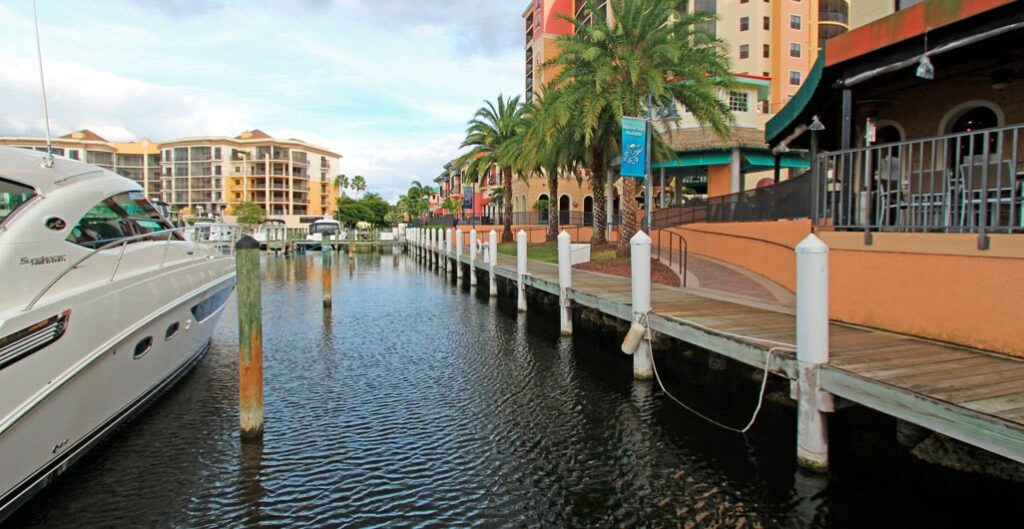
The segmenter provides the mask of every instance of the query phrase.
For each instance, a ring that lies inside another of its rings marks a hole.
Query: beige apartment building
[[[186,216],[220,219],[233,214],[235,206],[247,200],[261,206],[268,217],[284,220],[289,226],[299,226],[314,218],[333,215],[337,208],[338,190],[333,181],[340,170],[341,155],[297,139],[276,139],[257,129],[232,137],[215,136],[188,138],[159,143],[147,139],[128,143],[113,143],[88,130],[76,131],[53,140],[54,154],[97,165],[138,182],[151,200],[159,200],[179,209]],[[0,145],[46,150],[45,138],[21,137],[0,137]]]

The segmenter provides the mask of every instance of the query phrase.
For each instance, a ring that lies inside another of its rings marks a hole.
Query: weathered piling
[[[639,231],[630,239],[631,251],[631,300],[633,320],[645,326],[644,337],[633,355],[633,371],[635,379],[649,379],[653,377],[652,356],[649,339],[650,332],[647,320],[647,314],[651,309],[651,239],[645,232]]]
[[[243,441],[262,441],[264,419],[262,362],[262,320],[259,243],[250,236],[243,236],[236,244],[236,271],[239,332],[239,404],[241,435]]]
[[[572,284],[571,243],[571,237],[564,229],[557,237],[558,272],[559,288],[559,298],[560,330],[562,336],[572,336],[572,320],[571,303],[569,299],[569,290]]]
[[[332,304],[332,259],[333,249],[329,242],[328,236],[322,235],[321,251],[322,261],[322,278],[323,308],[330,308]]]
[[[456,279],[461,280],[463,276],[461,260],[462,251],[463,235],[461,228],[456,228],[455,232],[456,234],[456,238],[454,242],[456,255],[455,263],[456,271]]]
[[[524,230],[520,230],[517,234],[517,303],[518,311],[524,313],[527,311],[527,304],[524,277],[527,272],[527,234]]]
[[[831,396],[821,391],[818,383],[819,367],[829,362],[828,272],[828,247],[813,234],[809,234],[796,248],[797,259],[796,322],[798,377],[798,434],[797,451],[798,463],[803,467],[816,471],[826,471],[828,466],[828,447],[827,424],[824,412],[832,409]]]
[[[443,269],[446,277],[448,273],[450,268],[450,260],[452,245],[452,232],[451,228],[446,228],[444,231],[444,246]]]
[[[478,240],[477,231],[471,227],[470,234],[469,263],[470,285],[472,287],[477,286],[476,263]]]
[[[497,232],[492,229],[489,233],[489,239],[488,243],[489,253],[489,293],[490,297],[497,297],[497,287],[496,274],[495,270],[497,265],[497,255],[498,239]]]

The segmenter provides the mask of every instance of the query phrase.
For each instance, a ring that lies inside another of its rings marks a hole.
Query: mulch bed
[[[604,273],[628,278],[631,277],[631,257],[619,257],[611,260],[593,261],[575,266],[574,268]],[[654,283],[677,287],[681,286],[681,280],[678,274],[667,266],[652,259],[651,264],[651,278]],[[617,248],[617,245],[611,244],[592,247],[592,252]]]

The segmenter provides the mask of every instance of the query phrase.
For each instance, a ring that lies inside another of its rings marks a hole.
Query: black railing
[[[697,222],[746,222],[804,218],[811,217],[811,186],[812,178],[810,172],[806,172],[796,177],[767,187],[705,199],[697,199],[691,200],[681,206],[654,210],[652,223],[654,230]]]

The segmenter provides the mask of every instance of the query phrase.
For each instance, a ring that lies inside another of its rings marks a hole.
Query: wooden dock
[[[830,327],[830,362],[820,368],[819,383],[822,391],[1018,461],[1024,464],[1024,360],[898,334],[833,323]],[[757,368],[763,368],[769,349],[780,344],[796,344],[795,316],[705,297],[677,288],[654,284],[649,322],[652,330]],[[574,268],[572,289],[568,293],[573,305],[591,308],[626,321],[632,319],[630,279]],[[558,296],[559,292],[557,265],[530,260],[525,285]],[[797,364],[794,352],[778,351],[771,355],[770,371],[794,381],[797,377]],[[494,275],[516,281],[516,258],[499,254]],[[489,272],[490,266],[478,258],[476,268]],[[460,257],[463,266],[470,266],[467,250]]]

